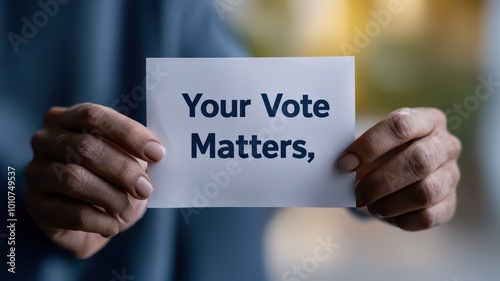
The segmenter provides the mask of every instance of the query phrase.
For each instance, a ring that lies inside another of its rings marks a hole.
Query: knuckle
[[[108,207],[105,209],[112,215],[118,215],[129,203],[128,199],[128,195],[125,192],[121,191],[117,191],[115,192],[109,193],[104,200],[109,203]]]
[[[368,176],[366,180],[367,182],[368,187],[372,188],[374,189],[379,187],[383,185],[382,180],[378,177],[372,176]]]
[[[114,237],[115,236],[120,233],[119,228],[119,226],[117,225],[113,225],[108,227],[110,228],[106,230],[106,233],[102,233],[106,235],[105,237],[110,238]]]
[[[76,213],[76,217],[74,220],[73,228],[77,229],[78,230],[85,229],[92,221],[93,216],[92,212],[88,211],[88,209],[81,209]]]
[[[40,150],[43,145],[43,143],[44,135],[45,135],[43,130],[37,130],[33,135],[31,139],[31,145],[34,151],[36,151]]]
[[[428,229],[433,227],[437,224],[436,223],[435,217],[433,213],[430,209],[425,209],[421,212],[419,220],[419,224],[422,229]]]
[[[103,113],[104,110],[102,106],[90,103],[84,103],[79,106],[80,113],[83,120],[85,124],[86,124],[90,127],[98,127],[99,124],[101,120]]]
[[[93,232],[98,230],[98,233],[103,234],[109,237],[114,236],[119,233],[119,228],[118,224],[115,220],[102,218],[92,209],[85,208],[77,211],[74,218],[70,224],[69,228],[76,230],[89,231],[91,228]],[[100,221],[104,219],[105,221]]]
[[[121,130],[117,130],[118,133],[122,134],[122,137],[125,138],[132,139],[133,141],[142,142],[142,138],[144,135],[143,133],[134,122],[126,122],[126,124],[123,124]]]
[[[432,228],[438,225],[436,218],[431,209],[423,209],[417,213],[406,216],[397,217],[397,225],[403,230],[413,232],[419,231]]]
[[[363,149],[359,149],[357,152],[362,159],[369,159],[373,158],[377,151],[380,151],[381,145],[380,140],[375,137],[376,136],[370,135],[369,135],[362,144]]]
[[[126,123],[128,124],[123,125],[123,134],[127,136],[135,136],[137,134],[136,127],[132,125],[134,124]]]
[[[432,172],[433,165],[431,160],[431,156],[427,150],[417,145],[410,153],[409,166],[409,173],[417,178],[421,178],[428,175]]]
[[[383,173],[384,181],[390,186],[398,187],[405,182],[404,171],[398,166],[395,170],[391,171],[386,171]]]
[[[385,178],[383,177],[372,175],[370,175],[366,177],[364,187],[363,189],[360,189],[360,191],[363,195],[363,199],[364,197],[366,201],[370,198],[378,198],[380,193],[387,185],[388,184]]]
[[[430,177],[429,177],[420,182],[419,186],[418,184],[417,195],[417,200],[420,206],[425,207],[423,208],[429,207],[436,203],[436,201],[440,198],[441,192],[440,187],[436,180]]]
[[[82,170],[74,167],[68,167],[62,176],[62,182],[63,188],[68,188],[71,192],[76,193],[81,193],[81,192],[85,187],[88,181],[87,177],[84,174]]]
[[[436,132],[438,132],[434,135],[438,138],[447,154],[450,158],[458,158],[462,150],[462,143],[460,139],[456,136],[447,130],[445,129],[437,129]]]
[[[104,152],[105,144],[101,141],[92,136],[88,135],[84,135],[80,137],[76,144],[76,150],[79,155],[84,159],[92,161],[98,161],[101,157],[102,153]]]
[[[412,139],[415,133],[415,123],[411,114],[412,110],[408,108],[404,108],[394,112],[394,113],[389,116],[387,121],[388,125],[390,131],[396,139],[401,141],[406,142]]]
[[[47,125],[54,119],[52,118],[55,112],[57,107],[53,106],[45,113],[43,120],[43,123],[45,127]]]
[[[447,118],[445,113],[441,109],[437,108],[431,108],[431,111],[432,109],[434,115],[435,115],[437,120],[439,124],[442,124],[445,128],[447,123]]]
[[[111,237],[116,236],[120,231],[118,223],[114,222],[112,224],[108,225],[107,233],[106,234]]]
[[[119,178],[124,179],[129,177],[129,176],[134,174],[134,171],[136,167],[132,161],[131,159],[123,159],[119,161],[118,160],[116,171],[116,177]]]

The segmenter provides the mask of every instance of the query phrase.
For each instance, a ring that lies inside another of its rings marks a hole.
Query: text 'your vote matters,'
[[[233,140],[224,139],[218,140],[216,133],[209,133],[202,138],[198,133],[191,133],[191,158],[198,158],[200,154],[203,155],[207,154],[211,158],[220,158],[225,159],[238,157],[243,159],[251,157],[256,159],[263,158],[270,159],[279,157],[282,158],[292,157],[298,159],[307,158],[307,162],[311,162],[314,158],[314,152],[306,150],[306,140],[260,140],[257,135],[246,136],[242,134],[237,135]],[[280,111],[286,118],[294,118],[299,116],[307,118],[325,118],[329,116],[330,105],[326,100],[320,99],[315,101],[311,100],[307,94],[302,95],[302,99],[298,100],[290,99],[284,99],[283,93],[278,93],[275,98],[269,97],[267,93],[261,93],[261,101],[265,107],[268,118],[275,118]],[[184,92],[182,95],[189,109],[189,117],[194,118],[212,118],[219,116],[226,118],[245,118],[248,111],[252,104],[252,99],[238,100],[227,100],[223,99],[219,101],[211,99],[203,99],[203,93],[198,93],[193,97]]]

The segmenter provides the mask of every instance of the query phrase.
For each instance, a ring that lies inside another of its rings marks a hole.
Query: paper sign
[[[148,171],[154,186],[154,191],[149,200],[149,207],[158,208],[211,207],[351,207],[355,205],[354,187],[355,175],[339,171],[336,163],[341,153],[354,139],[355,113],[354,96],[354,57],[316,57],[312,58],[147,58],[147,127],[158,136],[166,147],[166,155],[161,162],[149,166]]]

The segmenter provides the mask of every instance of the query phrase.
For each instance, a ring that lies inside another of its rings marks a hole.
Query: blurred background
[[[237,31],[255,56],[331,56],[354,55],[356,59],[356,96],[358,135],[395,108],[406,106],[433,106],[445,111],[449,119],[449,130],[462,140],[464,148],[460,161],[462,177],[458,192],[459,202],[457,213],[452,222],[428,231],[413,233],[404,232],[376,220],[359,220],[347,211],[340,209],[287,209],[278,213],[268,226],[266,242],[266,256],[271,280],[421,280],[500,280],[500,244],[498,180],[487,180],[499,173],[498,152],[492,134],[499,117],[486,117],[486,109],[497,111],[492,102],[493,97],[497,100],[499,85],[487,87],[486,80],[500,81],[498,74],[491,67],[500,67],[499,57],[495,52],[493,35],[500,33],[500,1],[460,0],[374,0],[295,0],[258,0],[254,1],[226,1],[233,4],[224,17]],[[319,240],[329,238],[339,246],[325,261],[310,261]],[[309,272],[301,277],[285,279],[284,272],[304,263],[309,263]]]

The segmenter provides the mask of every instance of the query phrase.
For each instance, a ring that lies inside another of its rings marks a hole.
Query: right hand
[[[27,183],[26,208],[37,224],[50,240],[81,258],[86,258],[96,253],[115,235],[136,223],[145,212],[148,198],[152,191],[152,185],[147,173],[147,162],[158,162],[164,156],[165,150],[153,133],[139,123],[107,107],[88,103],[67,107],[53,107],[46,113],[43,128],[35,133],[32,139],[34,157],[25,171]]]

